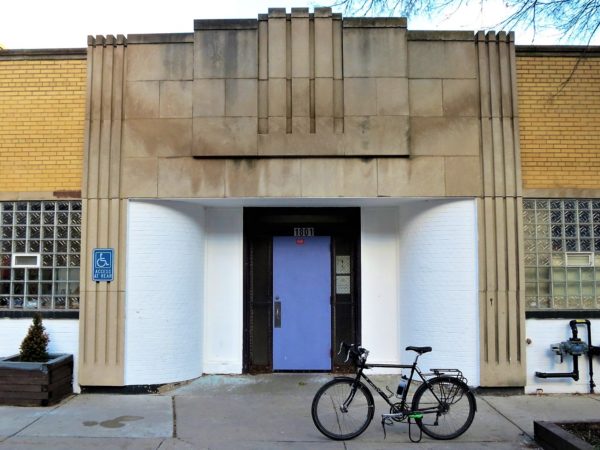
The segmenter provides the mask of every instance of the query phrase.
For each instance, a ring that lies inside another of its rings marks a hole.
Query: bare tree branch
[[[534,34],[542,30],[555,29],[562,34],[561,40],[575,38],[580,41],[589,43],[600,31],[600,0],[505,0],[508,11],[512,11],[496,25],[509,29],[519,26],[532,29]],[[333,6],[341,7],[346,14],[357,15],[399,15],[409,17],[424,15],[430,17],[443,11],[450,7],[453,9],[445,15],[452,15],[461,7],[474,1],[478,1],[482,10],[486,4],[490,4],[492,0],[338,0]]]

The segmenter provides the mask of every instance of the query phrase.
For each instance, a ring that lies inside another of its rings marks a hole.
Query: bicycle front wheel
[[[321,387],[314,397],[312,404],[312,417],[315,425],[321,433],[333,440],[346,440],[354,438],[364,432],[369,425],[374,415],[374,400],[368,388],[360,382],[356,383],[353,378],[341,377],[333,380]]]
[[[453,439],[464,433],[470,426],[474,418],[476,407],[475,399],[466,384],[452,377],[436,377],[421,385],[415,393],[412,404],[413,412],[419,412],[424,416],[420,419],[416,419],[417,424],[425,434],[435,439],[444,440]]]

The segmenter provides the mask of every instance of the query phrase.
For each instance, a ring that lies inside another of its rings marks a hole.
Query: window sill
[[[550,310],[526,311],[525,314],[526,319],[587,319],[600,318],[600,309],[595,309],[591,310]]]
[[[25,318],[33,318],[34,315],[39,312],[43,319],[79,319],[79,311],[77,310],[61,311],[57,310],[49,311],[25,310],[0,310],[0,318],[12,318],[16,319]]]

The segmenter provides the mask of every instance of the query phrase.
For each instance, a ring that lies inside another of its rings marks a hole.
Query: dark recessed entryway
[[[360,342],[360,208],[244,208],[244,371],[252,373],[279,371],[342,371],[348,369],[342,359],[336,356],[340,341]]]

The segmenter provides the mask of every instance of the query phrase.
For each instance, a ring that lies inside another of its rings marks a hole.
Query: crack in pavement
[[[529,439],[534,440],[533,436],[532,436],[515,422],[508,417],[504,414],[497,408],[488,401],[483,397],[479,397],[477,398],[485,402],[489,407],[495,411],[501,416],[520,430],[521,430],[522,434],[523,434],[529,438]]]

